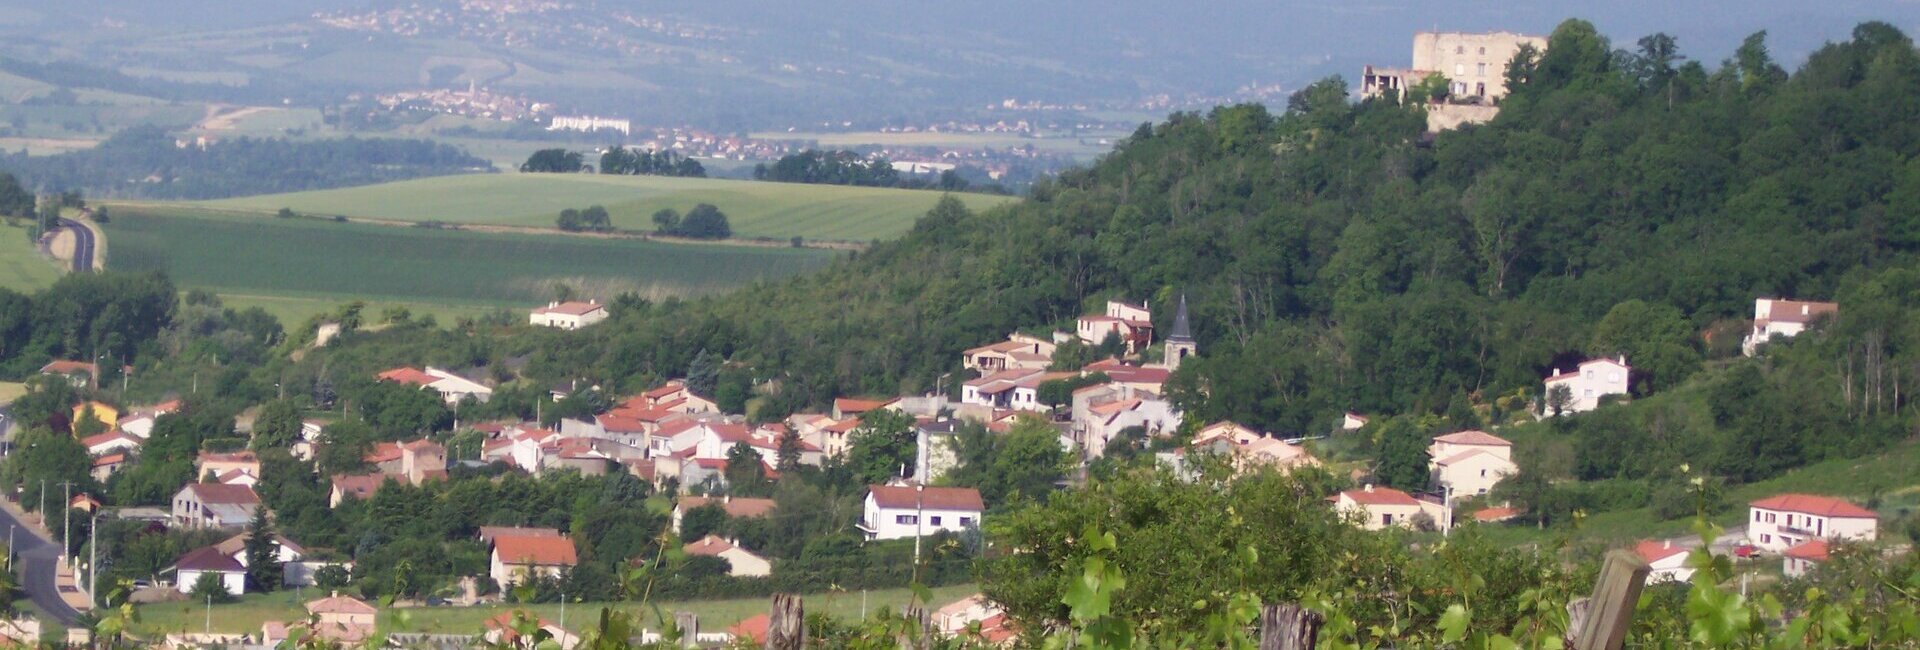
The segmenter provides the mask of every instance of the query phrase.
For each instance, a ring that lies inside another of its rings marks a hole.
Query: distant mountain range
[[[241,85],[240,100],[323,102],[353,94],[478,84],[578,111],[615,114],[648,120],[749,128],[949,118],[977,113],[1004,100],[1154,111],[1285,91],[1333,72],[1353,77],[1363,62],[1405,63],[1410,33],[1422,29],[1548,31],[1566,16],[1588,17],[1624,46],[1657,27],[1675,33],[1692,56],[1722,59],[1747,32],[1771,28],[1776,58],[1793,63],[1824,40],[1844,38],[1855,22],[1872,17],[1920,32],[1920,3],[1838,0],[1814,6],[1788,0],[1713,0],[1677,6],[1655,0],[1630,0],[1599,6],[1571,2],[1221,0],[1192,3],[1078,0],[923,2],[890,0],[635,2],[580,0],[267,0],[251,2],[169,1],[163,10],[148,0],[0,1],[0,55],[29,61],[70,60],[170,81]]]

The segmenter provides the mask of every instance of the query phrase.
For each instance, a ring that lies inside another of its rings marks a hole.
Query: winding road
[[[89,272],[94,268],[93,263],[95,251],[94,232],[76,220],[62,218],[58,221],[62,227],[75,234],[75,245],[73,259],[73,272]]]
[[[55,574],[61,552],[58,544],[39,537],[31,528],[17,518],[14,509],[0,507],[0,529],[10,529],[16,560],[19,564],[21,587],[40,611],[69,627],[78,621],[80,613],[63,600],[56,585]]]

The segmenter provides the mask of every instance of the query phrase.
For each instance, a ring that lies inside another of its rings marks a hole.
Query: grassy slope
[[[40,256],[33,243],[27,239],[24,219],[21,227],[9,227],[0,223],[0,287],[22,292],[31,292],[50,285],[59,278],[62,269],[53,262]]]
[[[482,632],[484,620],[517,607],[502,605],[467,608],[448,607],[384,610],[379,617],[382,629],[389,631],[459,634]],[[263,622],[270,620],[297,620],[305,615],[300,603],[322,595],[314,590],[299,594],[288,592],[245,596],[240,602],[215,606],[212,619],[215,632],[257,632]],[[660,603],[661,612],[690,611],[699,615],[703,630],[720,630],[768,609],[768,598]],[[141,606],[139,630],[156,634],[202,630],[206,620],[206,607],[189,601]],[[841,618],[859,618],[863,602],[859,592],[811,595],[805,598],[808,613],[825,612]],[[577,630],[596,618],[601,607],[633,608],[629,603],[578,603],[567,606],[567,627]],[[868,592],[866,603],[868,613],[886,605],[897,610],[912,597],[907,588]],[[957,585],[932,589],[932,601],[942,605],[978,591],[975,585]],[[558,623],[558,604],[524,607]],[[650,610],[640,614],[647,627],[655,627]]]
[[[609,208],[617,228],[651,230],[651,214],[664,207],[685,212],[698,203],[712,203],[727,213],[737,236],[853,240],[890,238],[901,235],[942,196],[938,192],[703,179],[590,175],[498,174],[439,177],[353,188],[209,201],[208,206],[270,213],[286,206],[303,213],[423,221],[551,227],[559,210],[599,204]],[[976,211],[1013,199],[980,195],[961,195]]]
[[[26,390],[25,384],[16,382],[0,382],[0,406],[4,406],[11,403],[14,400],[25,394]]]
[[[164,269],[182,288],[206,288],[222,294],[235,306],[263,305],[290,324],[349,300],[364,300],[376,306],[400,304],[445,318],[500,307],[522,307],[550,299],[553,283],[563,282],[590,296],[607,297],[626,290],[654,297],[703,294],[737,287],[760,279],[783,277],[823,265],[833,253],[808,249],[660,244],[642,241],[541,235],[513,235],[212,214],[185,208],[145,208],[116,205],[107,233],[114,243],[114,268],[132,270]]]
[[[1882,498],[1879,507],[1884,526],[1890,518],[1912,510],[1920,501],[1920,442],[1909,442],[1867,458],[1830,460],[1794,470],[1775,478],[1732,488],[1727,495],[1728,511],[1715,517],[1715,523],[1729,527],[1742,525],[1748,512],[1746,505],[1750,501],[1785,492],[1799,492],[1845,497],[1864,504],[1877,488]],[[1658,521],[1649,507],[1630,510],[1592,514],[1583,525],[1578,537],[1620,542],[1685,535],[1691,532],[1691,518]],[[1539,540],[1561,533],[1557,530],[1540,531],[1526,526],[1493,526],[1488,529],[1495,539],[1518,543]]]

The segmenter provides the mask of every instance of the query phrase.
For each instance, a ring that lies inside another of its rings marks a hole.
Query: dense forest
[[[419,140],[349,138],[308,141],[238,138],[205,144],[181,143],[160,127],[134,127],[118,133],[91,149],[48,156],[29,156],[22,152],[0,155],[0,167],[18,177],[30,190],[41,192],[84,190],[88,195],[111,198],[204,199],[321,189],[386,182],[426,176],[491,171],[492,164],[448,145]]]

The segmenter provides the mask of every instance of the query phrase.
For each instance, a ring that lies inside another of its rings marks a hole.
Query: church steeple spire
[[[1163,346],[1162,366],[1175,371],[1186,358],[1196,355],[1198,350],[1197,343],[1192,334],[1186,298],[1183,293],[1179,299],[1173,323]]]

